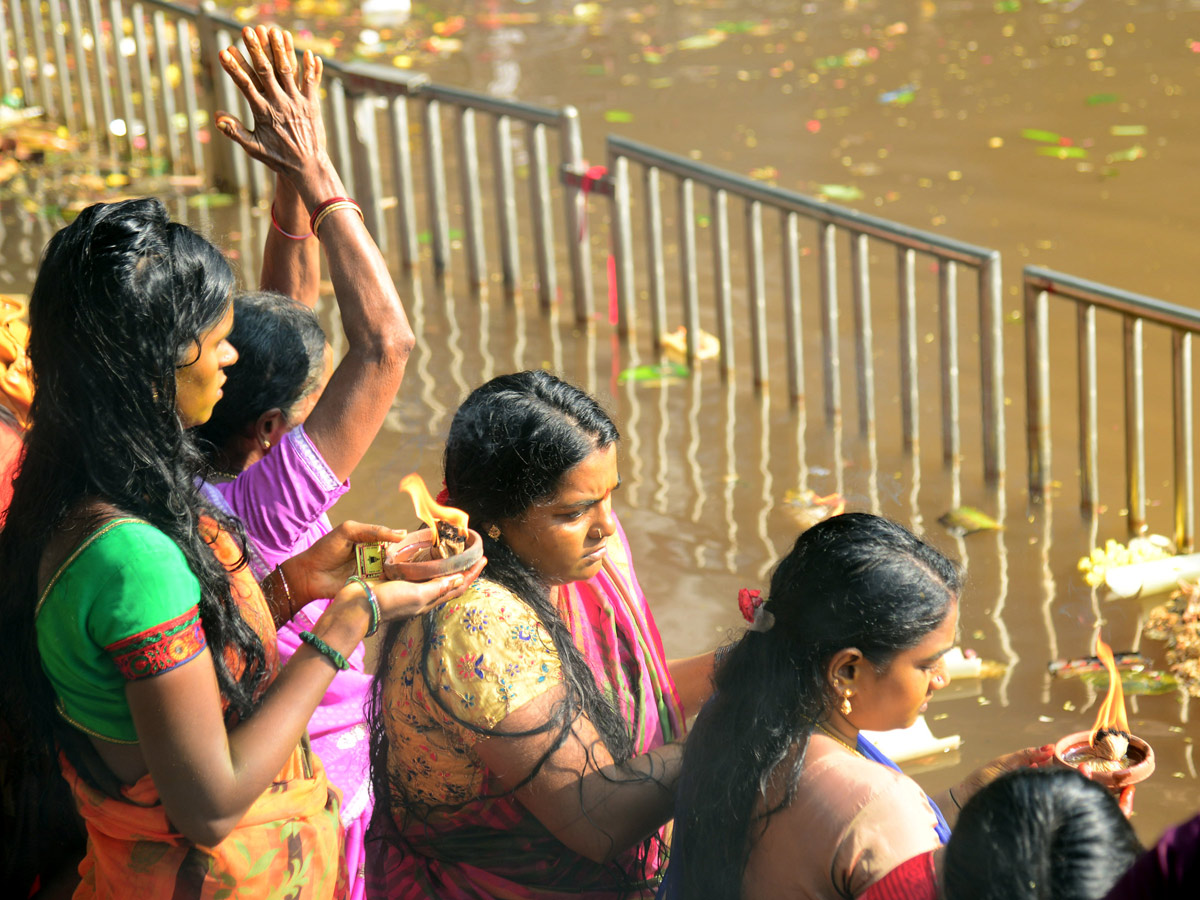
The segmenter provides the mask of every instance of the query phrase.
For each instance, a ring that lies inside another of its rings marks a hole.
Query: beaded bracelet
[[[349,663],[342,654],[311,632],[302,630],[299,635],[300,640],[308,644],[328,659],[338,670],[345,670],[349,668]]]
[[[362,587],[366,594],[366,598],[370,606],[371,612],[371,619],[369,628],[365,636],[369,637],[373,635],[377,632],[381,619],[381,610],[378,601],[372,588],[368,582],[363,578],[357,575],[353,575],[347,579],[346,584],[356,583]]]
[[[310,230],[319,237],[319,226],[329,214],[342,209],[352,209],[358,214],[361,220],[365,221],[361,208],[353,199],[346,197],[334,197],[320,203],[314,210],[310,218]]]
[[[270,216],[272,225],[275,230],[286,238],[297,241],[301,241],[313,236],[315,234],[311,231],[304,235],[294,235],[284,230],[279,224],[276,217],[274,203],[270,206]]]
[[[271,577],[275,577],[282,588],[283,598],[286,602],[286,606],[280,611],[285,614],[285,620],[290,619],[294,612],[293,603],[289,587],[281,567],[277,565],[262,583],[264,586]],[[278,598],[275,597],[275,591],[272,587],[271,596],[272,606],[277,609],[279,608]]]

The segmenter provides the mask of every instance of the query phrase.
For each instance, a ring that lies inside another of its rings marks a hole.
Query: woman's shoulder
[[[484,634],[498,625],[535,626],[544,629],[536,613],[529,604],[509,589],[495,582],[481,578],[474,581],[462,595],[441,605],[433,614],[433,626],[440,630],[464,630],[470,634]]]

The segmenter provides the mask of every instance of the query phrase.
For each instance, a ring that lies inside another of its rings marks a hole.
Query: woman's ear
[[[256,445],[265,451],[280,440],[286,432],[284,412],[278,408],[271,408],[261,413],[254,425],[254,438]]]
[[[857,648],[851,647],[837,651],[831,658],[827,666],[827,681],[830,688],[839,696],[843,696],[846,688],[853,688],[857,686],[857,680],[862,666],[865,660],[863,655]]]

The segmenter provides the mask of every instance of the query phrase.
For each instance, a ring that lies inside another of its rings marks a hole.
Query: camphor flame
[[[437,521],[444,521],[452,525],[464,536],[467,531],[469,518],[467,514],[459,509],[438,504],[429,493],[423,480],[418,473],[413,472],[404,477],[399,484],[399,491],[409,493],[413,500],[416,514],[429,528],[433,537],[433,546],[438,547],[440,540],[437,525]]]
[[[1089,738],[1089,744],[1094,745],[1096,734],[1102,728],[1118,729],[1128,734],[1129,730],[1121,678],[1116,666],[1112,650],[1103,640],[1098,639],[1096,653],[1107,669],[1110,681],[1109,689],[1106,697],[1099,709],[1095,724]]]

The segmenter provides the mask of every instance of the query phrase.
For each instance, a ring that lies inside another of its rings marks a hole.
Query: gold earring
[[[271,442],[264,439],[263,444],[263,448],[264,452],[269,450],[271,446]]]
[[[852,692],[848,689],[844,692],[844,697],[840,707],[842,714],[846,716],[850,715],[852,711],[852,707],[850,699]]]
[[[498,540],[501,534],[501,529],[495,524],[491,524],[487,530],[487,535],[494,540]]]

